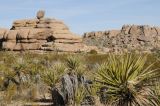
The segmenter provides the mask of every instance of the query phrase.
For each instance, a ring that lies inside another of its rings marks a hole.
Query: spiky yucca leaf
[[[58,75],[60,76],[64,74],[66,70],[66,68],[64,64],[62,63],[55,63],[57,64],[53,65],[53,69],[57,74]]]
[[[56,63],[58,64],[55,64],[52,68],[48,70],[44,70],[44,71],[41,76],[43,81],[48,85],[51,87],[55,87],[55,84],[57,84],[61,77],[64,73],[66,69],[64,65],[65,64],[60,63]]]
[[[77,105],[80,105],[81,104],[83,100],[86,95],[86,90],[84,86],[82,85],[80,86],[79,86],[77,90],[75,92],[75,98],[74,99],[76,100],[74,100]]]
[[[108,96],[108,105],[119,106],[159,106],[159,102],[154,91],[150,87],[148,82],[153,79],[157,77],[159,77],[159,71],[158,73],[157,69],[152,69],[150,68],[154,65],[152,64],[144,69],[144,67],[147,57],[148,56],[139,56],[139,57],[129,54],[125,54],[127,55],[116,56],[118,55],[110,55],[108,61],[99,66],[99,68],[95,75],[96,85],[99,89],[104,88],[105,88],[108,90],[104,92],[101,92]]]
[[[78,57],[73,56],[69,56],[66,60],[66,64],[69,70],[75,70],[79,67],[81,63]]]
[[[82,75],[84,74],[85,70],[85,65],[82,64],[82,59],[79,57],[73,56],[69,56],[66,60],[66,65],[67,67],[69,72],[74,73],[81,76]]]

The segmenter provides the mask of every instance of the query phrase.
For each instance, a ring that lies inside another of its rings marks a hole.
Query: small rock
[[[45,11],[41,10],[40,9],[37,13],[37,18],[40,19],[44,17],[45,13]]]

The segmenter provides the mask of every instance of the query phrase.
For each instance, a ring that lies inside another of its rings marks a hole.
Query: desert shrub
[[[85,87],[81,85],[82,86],[78,86],[80,87],[75,91],[75,103],[77,104],[81,104],[82,103],[84,98],[85,98],[86,92]]]
[[[89,51],[89,54],[97,54],[97,51],[93,49]]]
[[[106,98],[103,100],[105,104],[109,105],[120,106],[133,106],[137,105],[142,106],[160,106],[159,101],[156,94],[152,87],[153,85],[155,83],[152,83],[152,86],[148,83],[151,81],[151,83],[154,79],[159,77],[159,71],[156,69],[152,69],[153,64],[150,65],[145,68],[144,68],[147,58],[146,56],[137,56],[126,54],[128,55],[115,56],[117,55],[110,55],[108,61],[100,65],[98,70],[95,76],[96,85],[99,89],[99,94],[104,96]]]
[[[65,61],[65,63],[69,73],[73,73],[79,75],[83,75],[83,74],[85,70],[85,64],[83,63],[84,59],[83,61],[82,57],[78,56],[74,55],[76,56],[68,56]]]
[[[55,65],[53,66],[49,69],[43,71],[41,74],[42,81],[43,81],[49,86],[51,87],[49,88],[55,87],[58,82],[59,82],[61,78],[64,74],[66,69],[65,65],[62,63],[55,63],[57,64],[53,64]]]
[[[7,89],[5,93],[5,95],[3,99],[5,99],[3,100],[9,103],[12,101],[10,100],[13,100],[16,95],[17,91],[17,89],[15,85],[10,85]]]
[[[57,88],[62,87],[76,88],[74,96],[74,100],[75,104],[81,104],[87,99],[85,98],[92,97],[87,100],[94,100],[93,97],[97,99],[97,92],[99,97],[100,87],[97,87],[97,82],[95,86],[91,84],[89,88],[81,89],[85,81],[89,79],[91,82],[95,79],[93,76],[98,74],[96,71],[106,67],[110,69],[116,67],[115,69],[120,70],[119,76],[121,76],[120,72],[122,72],[122,63],[124,63],[124,68],[128,65],[123,61],[127,59],[130,64],[131,60],[129,61],[129,56],[123,57],[116,55],[114,59],[109,56],[111,55],[105,54],[69,54],[47,53],[43,54],[29,53],[0,52],[0,85],[1,83],[0,89],[0,93],[3,92],[1,97],[5,97],[7,95],[5,100],[0,98],[0,102],[3,101],[12,101],[17,99],[15,98],[19,98],[22,100],[26,100],[33,101],[38,95],[40,99],[41,98],[38,93],[42,87],[45,89],[43,92],[48,94],[48,87],[51,90],[50,94],[55,94],[51,91],[56,90],[53,87]],[[138,69],[146,69],[149,65],[153,63],[152,68],[155,69],[160,68],[160,62],[158,59],[157,55],[153,54],[148,54],[147,59],[144,65],[142,63],[140,68],[140,59],[145,60],[146,59],[140,58],[135,57],[133,63],[136,63],[136,59],[139,61],[136,65]],[[152,84],[151,88],[155,91],[160,95],[160,79],[159,78],[152,80],[146,80],[147,84]],[[62,79],[66,77],[66,81],[70,80],[71,87],[68,83],[68,86],[62,86]],[[11,79],[8,88],[4,88],[4,83],[8,78]],[[145,81],[139,86],[146,89],[146,85]],[[120,81],[116,79],[116,73],[112,74],[115,75],[113,80]],[[106,101],[111,100],[107,97]],[[107,66],[104,65],[104,62],[106,62]],[[106,73],[104,70],[102,74]],[[76,80],[79,82],[75,84]],[[100,99],[103,101],[104,97]],[[70,93],[69,89],[67,93]],[[139,55],[138,53],[134,55]],[[112,61],[115,59],[117,61]],[[155,83],[157,85],[152,85]],[[107,94],[108,96],[112,94]],[[134,66],[133,64],[130,66]],[[14,84],[14,80],[16,81]]]

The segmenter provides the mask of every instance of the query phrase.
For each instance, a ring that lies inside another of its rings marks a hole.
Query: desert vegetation
[[[35,103],[45,102],[45,103],[49,102],[49,105],[62,106],[123,106],[160,106],[160,63],[159,54],[126,54],[126,53],[118,55],[119,54],[99,54],[93,53],[85,54],[81,53],[77,54],[69,54],[48,53],[42,54],[26,53],[0,52],[0,105],[4,106],[9,105],[32,105]],[[42,104],[36,104],[37,106]]]

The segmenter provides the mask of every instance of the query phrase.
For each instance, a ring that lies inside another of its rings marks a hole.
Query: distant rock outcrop
[[[142,51],[151,52],[156,49],[160,50],[160,28],[158,27],[152,27],[145,25],[124,25],[121,30],[118,30],[102,31],[85,33],[83,37],[83,38],[72,33],[66,25],[61,21],[56,19],[50,18],[45,18],[45,11],[41,10],[37,12],[37,15],[35,19],[28,19],[18,20],[14,21],[12,26],[11,29],[8,29],[0,28],[0,50],[19,51],[27,51],[25,50],[34,51],[47,51],[68,52],[88,52],[91,50],[96,50],[97,52],[101,52],[105,53],[107,52],[136,51],[134,50]]]
[[[150,52],[155,49],[160,49],[160,28],[158,27],[151,27],[147,25],[124,25],[121,30],[102,31],[97,32],[93,32],[85,33],[83,37],[83,42],[88,45],[92,46],[96,46],[104,52],[116,52],[127,51],[131,51],[135,50],[142,51]]]
[[[11,29],[10,30],[6,29],[0,29],[0,45],[1,49],[6,50],[18,51],[27,50],[35,50],[50,51],[69,52],[74,52],[89,51],[90,49],[91,48],[82,43],[82,38],[71,32],[70,31],[68,27],[61,21],[56,19],[46,18],[44,18],[45,12],[43,11],[38,11],[36,19],[30,19],[18,20],[14,21]]]

